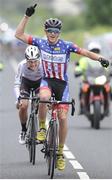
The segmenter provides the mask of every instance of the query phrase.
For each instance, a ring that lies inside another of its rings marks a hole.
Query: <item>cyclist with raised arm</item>
[[[23,41],[28,44],[32,44],[33,45],[38,46],[41,52],[41,57],[44,74],[40,87],[40,99],[43,100],[49,100],[53,92],[55,95],[56,100],[68,101],[69,99],[69,89],[68,85],[67,68],[68,63],[70,59],[70,53],[73,52],[91,58],[91,59],[99,61],[103,66],[107,67],[109,63],[108,60],[107,60],[100,55],[91,52],[85,49],[79,48],[76,44],[59,39],[60,31],[61,33],[62,23],[59,19],[55,18],[51,18],[46,20],[44,24],[44,28],[47,39],[45,39],[34,37],[25,33],[25,28],[28,21],[35,11],[36,3],[35,5],[28,8],[27,9],[25,15],[18,26],[16,32],[15,37]],[[67,119],[68,109],[69,109],[68,105],[59,105],[58,109],[59,129],[59,148],[57,162],[57,168],[62,171],[65,167],[65,160],[63,154],[63,148],[64,146],[67,133]],[[47,110],[45,105],[40,103],[40,107],[42,107],[44,111],[39,113],[40,123],[40,131],[37,135],[37,139],[42,140],[46,139],[45,138],[45,123]]]
[[[27,129],[26,128],[26,124],[28,116],[28,99],[21,99],[21,97],[27,98],[30,97],[30,90],[33,88],[38,94],[39,90],[40,84],[43,73],[42,74],[42,69],[40,59],[40,53],[39,49],[35,46],[30,45],[30,46],[27,47],[25,51],[25,59],[21,61],[18,65],[18,68],[16,76],[15,75],[14,89],[16,97],[16,106],[19,111],[19,116],[21,124],[22,129],[21,130],[19,137],[19,143],[21,144],[25,144],[25,137]]]

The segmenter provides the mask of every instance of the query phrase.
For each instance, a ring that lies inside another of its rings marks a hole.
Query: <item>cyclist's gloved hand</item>
[[[19,96],[15,104],[16,104],[16,108],[19,109],[20,107],[21,105],[22,107],[22,102],[20,101],[21,97]]]
[[[14,103],[16,104],[16,108],[19,109],[19,102],[17,101]]]
[[[99,58],[99,62],[100,62],[102,66],[107,68],[109,65],[109,61],[101,57]]]
[[[28,16],[29,17],[33,15],[35,11],[35,9],[37,5],[36,3],[34,6],[31,6],[26,9],[26,14],[25,12],[26,16]]]

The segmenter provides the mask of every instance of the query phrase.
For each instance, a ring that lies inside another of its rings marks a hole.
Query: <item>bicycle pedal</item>
[[[46,152],[45,147],[41,149],[41,152],[44,153]]]
[[[45,141],[40,141],[36,139],[36,143],[39,144],[43,144],[44,142]]]

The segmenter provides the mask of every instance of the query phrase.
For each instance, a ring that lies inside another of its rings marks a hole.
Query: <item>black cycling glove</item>
[[[25,12],[26,16],[28,16],[29,17],[33,15],[35,11],[35,9],[37,5],[36,3],[34,6],[31,6],[26,9],[26,14]]]
[[[99,62],[100,62],[102,66],[107,68],[109,65],[109,61],[101,57],[99,58]]]

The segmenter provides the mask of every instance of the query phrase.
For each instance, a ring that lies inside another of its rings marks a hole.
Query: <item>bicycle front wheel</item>
[[[57,144],[57,125],[55,120],[52,125],[51,124],[48,130],[47,140],[48,152],[47,158],[48,170],[48,175],[51,177],[49,178],[53,178],[54,174],[54,170],[56,166],[56,158]]]

